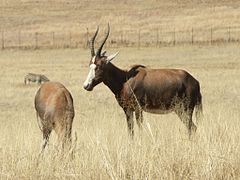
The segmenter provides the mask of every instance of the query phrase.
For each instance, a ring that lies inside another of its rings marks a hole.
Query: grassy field
[[[0,125],[1,129],[0,144],[0,179],[125,179],[238,179],[240,175],[240,141],[239,137],[240,97],[239,93],[240,85],[239,79],[240,75],[240,53],[238,45],[230,45],[226,46],[186,46],[168,47],[156,49],[151,48],[139,49],[118,49],[120,53],[113,63],[126,70],[131,64],[143,64],[152,68],[182,68],[188,71],[200,81],[203,98],[203,105],[204,119],[198,126],[197,132],[192,141],[188,141],[187,130],[175,114],[159,115],[144,113],[144,130],[141,134],[135,125],[136,135],[133,142],[128,136],[125,116],[122,110],[118,105],[112,93],[102,84],[98,86],[91,92],[86,91],[81,87],[88,73],[88,63],[90,59],[90,51],[81,49],[21,51],[6,50],[0,52],[1,75],[0,80],[1,87],[0,92]],[[62,159],[57,155],[56,138],[53,133],[43,159],[37,160],[42,141],[42,136],[37,124],[33,102],[38,86],[34,85],[25,86],[23,83],[24,77],[28,72],[43,73],[53,81],[58,81],[64,84],[73,95],[76,114],[73,125],[73,132],[77,134],[77,143],[73,160],[68,158]],[[151,136],[148,126],[151,130],[153,135]],[[112,53],[116,49],[110,49]]]
[[[1,129],[0,144],[0,179],[135,179],[240,179],[240,141],[239,136],[240,128],[239,124],[240,116],[240,80],[240,58],[239,43],[215,46],[185,45],[172,47],[150,48],[130,48],[108,49],[112,52],[120,51],[119,56],[112,63],[126,70],[131,64],[142,64],[152,68],[181,68],[186,70],[200,81],[203,100],[204,119],[198,126],[197,132],[193,139],[189,141],[186,129],[175,114],[159,115],[144,113],[144,126],[142,134],[135,125],[136,136],[132,142],[127,133],[127,126],[124,113],[117,103],[112,93],[102,84],[98,86],[91,92],[85,91],[82,86],[88,72],[88,65],[90,58],[90,50],[76,49],[6,50],[0,51],[0,125]],[[75,47],[82,47],[87,40],[86,35],[87,28],[91,35],[100,24],[100,35],[97,41],[102,38],[107,22],[111,23],[111,35],[109,40],[114,39],[120,42],[121,37],[137,42],[139,29],[141,32],[141,41],[146,42],[149,37],[155,43],[158,31],[160,41],[167,41],[173,37],[172,30],[176,31],[176,40],[191,41],[191,29],[194,28],[194,40],[209,40],[210,34],[209,28],[213,28],[213,39],[223,38],[225,42],[229,37],[239,39],[240,9],[240,3],[236,0],[213,0],[209,1],[199,0],[150,0],[146,1],[142,0],[133,1],[129,0],[118,1],[114,0],[20,0],[1,0],[0,5],[0,49],[4,38],[5,47],[10,46],[15,47],[19,45],[35,47],[36,42],[35,32],[38,32],[39,44],[53,44],[53,31],[56,43],[65,46],[71,40]],[[33,103],[35,94],[39,87],[38,85],[23,85],[24,77],[28,72],[45,74],[50,80],[62,82],[69,90],[74,98],[75,112],[73,127],[73,136],[77,137],[74,158],[61,158],[59,154],[55,135],[53,132],[43,158],[38,158],[42,141],[42,134],[38,127]],[[232,27],[230,36],[228,27]],[[222,31],[215,31],[218,27]]]
[[[213,0],[209,1],[195,0],[183,0],[179,1],[171,0],[150,0],[146,1],[142,0],[133,1],[129,0],[118,1],[114,0],[101,0],[97,1],[91,0],[52,0],[48,1],[44,0],[2,0],[0,4],[1,11],[0,16],[0,29],[14,30],[18,29],[26,31],[40,32],[49,31],[61,31],[70,30],[74,32],[86,32],[86,27],[89,27],[93,32],[95,29],[97,24],[106,24],[106,22],[110,22],[115,33],[119,30],[131,30],[141,28],[150,30],[160,26],[167,28],[174,27],[178,30],[182,30],[194,27],[199,27],[235,25],[239,26],[239,18],[240,14],[239,7],[240,3],[236,0]]]
[[[149,1],[139,0],[135,1],[129,0],[118,1],[114,0],[52,0],[48,1],[44,0],[1,0],[0,5],[0,48],[3,35],[6,47],[30,46],[35,47],[35,33],[38,32],[38,44],[44,46],[66,47],[64,46],[77,47],[82,47],[86,44],[87,38],[87,27],[90,34],[94,32],[98,23],[100,26],[100,34],[103,34],[108,22],[110,22],[112,31],[110,39],[116,42],[124,41],[137,43],[139,30],[141,33],[141,42],[155,44],[158,35],[159,41],[168,42],[172,42],[175,37],[177,42],[191,42],[192,34],[191,36],[192,27],[194,30],[194,41],[210,41],[211,35],[210,29],[213,28],[213,39],[223,41],[229,40],[229,27],[231,27],[231,38],[234,40],[239,40],[240,32],[240,2],[237,0],[213,0],[209,1],[197,0],[147,0]],[[173,39],[173,31],[176,32]]]

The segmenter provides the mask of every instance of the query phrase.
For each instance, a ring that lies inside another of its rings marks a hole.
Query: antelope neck
[[[103,81],[104,84],[109,87],[109,89],[116,95],[114,96],[119,96],[121,91],[123,87],[123,84],[126,82],[127,78],[127,72],[123,70],[122,70],[115,66],[111,63],[109,61],[109,64],[107,64],[104,71],[105,71],[105,75]]]

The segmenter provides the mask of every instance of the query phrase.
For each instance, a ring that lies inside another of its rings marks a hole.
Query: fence
[[[180,44],[207,44],[212,45],[222,43],[240,43],[240,27],[230,27],[225,27],[202,29],[192,28],[186,31],[182,31],[174,29],[170,30],[165,30],[168,28],[144,29],[139,29],[124,31],[117,31],[110,36],[105,46],[112,47],[138,47],[136,48],[147,47],[174,46]],[[6,31],[1,31],[1,45],[0,47],[2,50],[7,49],[19,48],[20,49],[39,49],[45,48],[49,49],[64,48],[87,48],[89,43],[90,36],[93,32],[89,33],[88,28],[85,33],[78,33],[69,31],[67,32],[36,32],[34,33],[21,31],[21,30],[12,32]],[[100,43],[96,40],[96,44]]]

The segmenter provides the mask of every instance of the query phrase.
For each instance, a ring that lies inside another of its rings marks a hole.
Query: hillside
[[[61,0],[20,0],[10,0],[1,2],[0,29],[4,29],[13,30],[20,29],[28,31],[61,31],[59,30],[85,31],[86,26],[92,30],[98,24],[105,24],[110,21],[112,28],[121,29],[148,28],[161,26],[166,27],[174,27],[179,29],[183,29],[195,26],[200,27],[228,25],[240,25],[240,5],[239,1],[212,1],[208,2],[200,1],[192,1],[186,0],[180,1],[169,0],[171,1],[157,0],[151,0],[147,1],[139,0],[135,1],[125,0],[121,1],[113,0],[97,1],[89,0],[69,0],[65,1]]]
[[[44,34],[39,38],[42,42],[38,43],[44,45],[55,44],[73,44],[77,46],[86,42],[86,35],[87,31],[91,34],[99,24],[101,29],[100,34],[103,33],[107,23],[110,22],[112,35],[109,37],[118,41],[125,39],[136,42],[138,38],[138,30],[142,35],[141,40],[145,42],[149,41],[151,42],[155,41],[158,32],[159,39],[165,41],[172,41],[172,31],[180,32],[176,36],[177,41],[190,41],[190,33],[192,28],[194,28],[197,40],[204,40],[209,39],[210,33],[209,27],[215,29],[214,35],[216,39],[228,39],[228,26],[232,27],[232,35],[234,39],[238,39],[240,32],[240,2],[235,0],[229,1],[226,0],[222,1],[213,0],[208,2],[197,0],[192,1],[188,0],[171,1],[157,0],[151,0],[147,1],[139,0],[135,1],[127,0],[120,1],[114,0],[86,1],[88,0],[69,0],[65,1],[61,0],[10,0],[1,2],[0,27],[0,31],[4,31],[4,37],[6,46],[16,46],[20,40],[27,45],[31,46],[35,43],[34,37],[34,33],[38,32]],[[55,32],[55,37],[52,38],[51,32]],[[53,42],[54,38],[61,42]],[[18,37],[21,32],[21,38]]]

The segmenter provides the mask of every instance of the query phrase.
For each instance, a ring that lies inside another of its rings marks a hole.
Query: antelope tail
[[[195,107],[196,122],[197,123],[199,123],[200,120],[201,122],[203,118],[203,114],[202,110],[203,112],[202,107],[202,97],[200,92],[199,95],[197,99],[197,103]]]
[[[68,102],[67,107],[66,111],[67,109],[67,111],[65,115],[65,119],[66,118],[65,120],[68,122],[73,120],[75,114],[74,112],[73,101],[72,97],[67,94],[64,92],[67,99],[67,104]],[[68,126],[67,128],[69,132],[67,133],[69,133],[69,137],[68,137],[71,142],[71,134],[72,128],[72,124],[68,124],[67,126]]]
[[[43,130],[42,126],[40,122],[38,113],[36,112],[37,123],[40,130],[43,131]]]

